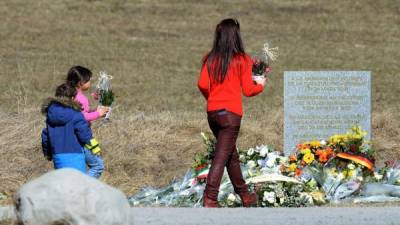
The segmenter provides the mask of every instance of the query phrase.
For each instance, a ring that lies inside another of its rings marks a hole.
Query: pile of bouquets
[[[275,151],[273,147],[262,145],[239,152],[243,176],[252,191],[256,191],[259,197],[258,205],[262,207],[277,206],[304,206],[313,204],[311,196],[304,192],[304,185],[297,180],[282,175],[280,171],[285,162],[287,162],[287,157],[282,156],[281,152]],[[139,193],[129,198],[130,203],[134,206],[154,206],[199,207],[202,205],[202,198],[209,167],[212,159],[216,141],[210,133],[201,133],[203,141],[206,151],[195,155],[192,167],[186,174],[182,180],[176,180],[166,187],[160,189],[146,188],[142,189]],[[225,171],[221,182],[218,200],[220,205],[224,207],[236,207],[242,205],[239,196],[235,194],[227,172]],[[274,175],[280,175],[275,178],[260,182],[256,178],[267,174]]]
[[[258,195],[258,207],[295,207],[319,205],[329,202],[333,203],[346,202],[377,202],[400,201],[400,165],[395,161],[386,162],[385,167],[380,169],[374,168],[373,150],[368,141],[364,140],[366,133],[358,127],[353,127],[351,131],[345,134],[334,135],[327,140],[306,142],[297,145],[297,151],[288,157],[283,156],[281,152],[277,151],[271,146],[263,145],[243,151],[238,150],[244,179],[249,185],[250,191],[255,191]],[[212,160],[216,142],[211,133],[201,133],[206,151],[195,155],[193,164],[182,180],[176,180],[166,187],[158,189],[146,188],[128,199],[133,206],[164,206],[187,207],[201,207],[203,192],[205,188],[208,172]],[[218,200],[222,207],[236,207],[241,206],[241,199],[235,194],[226,171],[222,178]]]

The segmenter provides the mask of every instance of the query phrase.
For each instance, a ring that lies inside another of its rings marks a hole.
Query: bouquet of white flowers
[[[105,118],[107,121],[110,117],[111,113],[111,107],[114,101],[115,97],[113,92],[111,88],[110,80],[112,79],[112,76],[108,75],[105,71],[101,71],[99,74],[99,78],[97,86],[97,92],[99,99],[99,103],[103,106],[109,107],[109,110],[106,115]]]

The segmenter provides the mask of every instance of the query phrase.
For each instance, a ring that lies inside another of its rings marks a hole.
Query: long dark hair
[[[68,72],[66,82],[69,85],[76,88],[81,84],[83,84],[87,82],[91,79],[92,75],[92,73],[89,69],[82,66],[72,66]]]
[[[240,34],[240,26],[239,22],[235,19],[229,18],[221,21],[216,27],[213,45],[213,47],[203,60],[203,65],[207,64],[208,71],[212,78],[219,83],[222,83],[225,79],[229,66],[233,57],[239,54],[244,55],[245,53],[242,41]]]
[[[61,97],[72,98],[76,96],[77,92],[76,88],[64,83],[64,84],[59,85],[56,89],[55,97]]]

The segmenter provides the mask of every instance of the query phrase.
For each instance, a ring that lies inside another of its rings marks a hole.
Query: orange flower
[[[292,154],[291,156],[290,154],[289,161],[289,162],[296,161],[297,161],[297,157],[296,154]]]
[[[334,151],[330,148],[328,147],[326,150],[327,154],[329,157],[333,155],[334,155]]]
[[[323,154],[319,156],[319,161],[322,163],[324,163],[328,161],[328,158],[326,154]]]
[[[324,150],[317,150],[315,154],[318,156],[318,159],[320,163],[324,163],[328,161],[329,158],[328,151]]]
[[[310,147],[310,145],[306,143],[302,145],[302,148],[303,150],[311,148]]]
[[[208,165],[206,164],[202,164],[198,166],[194,169],[197,171],[199,171],[203,169]]]
[[[296,147],[297,150],[301,150],[303,145],[301,144],[297,144]]]
[[[300,176],[302,172],[301,169],[297,168],[295,172],[295,176]]]

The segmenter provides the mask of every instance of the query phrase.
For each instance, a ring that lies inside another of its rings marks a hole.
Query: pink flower
[[[97,91],[92,93],[91,92],[91,96],[96,100],[100,99],[99,98],[99,93]]]
[[[266,67],[265,72],[265,73],[269,73],[272,72],[272,68],[270,67]]]
[[[252,59],[254,65],[259,66],[257,65],[261,64],[261,60],[255,57]]]

